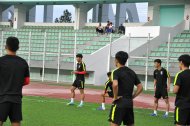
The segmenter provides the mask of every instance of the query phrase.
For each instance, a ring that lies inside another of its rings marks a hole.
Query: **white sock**
[[[157,114],[157,111],[155,110],[154,109],[154,114],[158,115]]]
[[[165,115],[168,115],[169,113],[170,112],[166,112]]]
[[[71,98],[71,102],[74,103],[74,98]]]
[[[102,103],[102,109],[105,109],[105,103]]]
[[[81,100],[80,105],[83,105],[84,101]]]

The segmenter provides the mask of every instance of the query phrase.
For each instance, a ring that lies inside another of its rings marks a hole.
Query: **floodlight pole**
[[[131,44],[130,46],[131,42],[130,44],[131,38],[131,33],[129,33],[128,46],[128,51],[127,51],[129,55],[130,51],[130,48]],[[127,62],[127,68],[129,65],[129,58]]]
[[[61,51],[61,32],[59,32],[59,37],[58,50],[58,58],[57,62],[58,60],[57,69],[57,83],[59,83],[60,71],[60,57],[61,53],[60,55]]]
[[[146,52],[147,50],[146,54],[147,52],[146,60],[146,64],[145,77],[145,90],[147,90],[148,80],[148,66],[149,52],[149,47],[150,37],[150,33],[148,33],[148,39],[147,44],[147,48]]]
[[[29,33],[29,43],[28,48],[29,46],[28,59],[28,64],[30,68],[30,64],[31,54],[31,30]]]
[[[74,56],[73,54],[74,59],[73,57],[74,61],[73,64],[74,62],[73,67],[73,71],[77,70],[76,69],[76,60],[77,46],[77,32],[75,32],[75,36],[74,47]],[[75,74],[73,74],[73,82],[75,79]]]
[[[169,65],[170,53],[170,48],[171,38],[171,34],[169,32],[168,39],[168,44],[167,57],[167,72],[169,69]]]
[[[44,82],[45,68],[45,63],[46,49],[46,33],[45,31],[44,38],[44,45],[43,49],[44,47],[43,52],[43,65],[42,68],[43,66],[42,71],[42,82]]]
[[[111,71],[111,64],[110,66],[111,62],[110,64],[111,60],[111,56],[112,50],[111,52],[112,48],[112,32],[110,35],[110,43],[108,53],[108,63],[107,70],[108,72]]]

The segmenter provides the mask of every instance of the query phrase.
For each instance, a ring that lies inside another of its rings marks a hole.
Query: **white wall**
[[[155,37],[159,35],[160,33],[160,26],[140,26],[138,27],[126,27],[126,30],[125,35],[129,36],[130,33],[132,35],[130,36],[137,37],[148,37],[149,32],[151,37]]]
[[[169,32],[171,36],[171,41],[174,36],[175,38],[175,36],[183,31],[185,27],[185,23],[184,21],[174,27],[160,27],[159,34],[160,35],[152,39],[149,43],[149,51],[153,50],[159,46],[160,44],[165,43],[168,41]],[[145,43],[145,44],[135,50],[130,53],[131,56],[143,56],[141,55],[145,54],[147,47],[147,43]]]

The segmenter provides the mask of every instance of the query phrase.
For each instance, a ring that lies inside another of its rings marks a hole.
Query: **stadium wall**
[[[149,46],[149,51],[150,51],[158,47],[159,45],[164,43],[168,41],[168,36],[170,32],[171,38],[171,39],[177,35],[177,34],[182,32],[185,28],[185,21],[182,22],[174,27],[154,27],[158,30],[159,28],[159,31],[157,32],[159,32],[157,37],[156,37],[151,40],[150,39]],[[131,56],[141,56],[146,53],[147,47],[147,43],[146,43],[143,45],[131,52],[130,53]],[[140,28],[140,26],[137,30],[136,28],[136,32],[133,33],[135,37],[136,36],[141,35],[141,34],[146,33],[145,35],[147,35],[147,33],[144,29],[144,27]]]

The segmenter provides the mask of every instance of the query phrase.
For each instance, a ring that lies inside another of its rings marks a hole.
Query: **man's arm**
[[[170,75],[168,78],[168,86],[167,84],[168,91],[170,91],[171,79]]]
[[[86,67],[85,63],[82,62],[82,67],[83,71],[75,71],[74,74],[79,74],[83,75],[86,74]]]
[[[156,89],[156,84],[157,82],[155,78],[153,84],[154,82],[154,89]]]
[[[29,85],[30,81],[30,77],[29,68],[28,63],[24,74],[24,82],[23,86],[28,85]]]
[[[153,84],[154,82],[154,90],[156,90],[156,83],[157,83],[155,71],[154,72],[153,74],[154,80]]]
[[[181,83],[181,78],[180,73],[181,72],[177,73],[174,80],[174,84],[173,93],[177,94],[179,91]]]
[[[178,85],[175,85],[173,89],[173,93],[177,94],[180,88]]]
[[[171,78],[169,73],[166,69],[166,75],[168,80],[167,89],[169,92],[170,90]]]
[[[86,74],[86,71],[75,71],[74,74],[82,74],[80,75]]]
[[[141,83],[137,85],[137,89],[133,95],[133,99],[137,97],[143,90],[143,87]]]
[[[117,100],[118,98],[118,80],[113,80],[113,85],[112,86],[113,88],[114,100]]]

